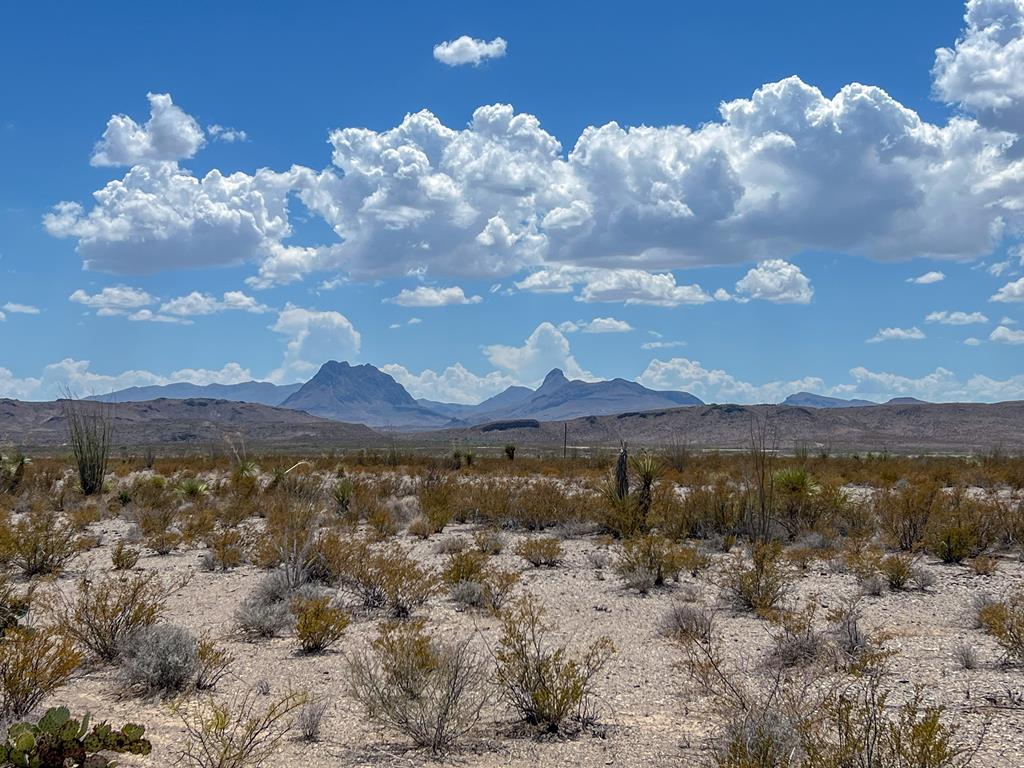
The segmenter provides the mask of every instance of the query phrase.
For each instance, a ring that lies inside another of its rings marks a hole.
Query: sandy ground
[[[577,645],[607,634],[618,649],[599,680],[600,728],[571,739],[524,737],[504,708],[493,706],[463,750],[445,760],[463,766],[690,766],[708,763],[709,736],[717,723],[709,702],[694,690],[679,667],[680,651],[657,633],[660,621],[685,590],[678,586],[644,596],[625,590],[614,574],[596,571],[586,555],[603,544],[596,537],[565,540],[567,561],[556,569],[530,569],[512,550],[521,534],[510,534],[506,550],[492,561],[499,566],[524,570],[519,588],[541,598],[558,630],[554,636]],[[1024,711],[989,705],[1024,689],[1024,671],[1000,666],[996,643],[971,625],[971,602],[980,591],[997,595],[1022,584],[1024,569],[1015,557],[1003,556],[995,576],[979,577],[967,568],[924,561],[937,580],[927,592],[888,593],[863,599],[865,623],[892,636],[887,646],[896,651],[885,683],[898,693],[922,684],[928,701],[948,705],[948,716],[969,736],[988,730],[973,765],[989,768],[1019,766],[1024,762]],[[289,736],[272,765],[309,767],[406,765],[431,762],[400,735],[374,728],[345,691],[346,654],[362,647],[375,633],[375,619],[356,619],[335,651],[313,656],[298,655],[292,636],[251,643],[234,636],[233,611],[266,573],[249,565],[223,574],[201,569],[202,549],[141,558],[139,568],[177,575],[191,573],[191,582],[168,600],[166,619],[199,633],[209,632],[237,657],[230,674],[217,686],[216,698],[229,698],[266,679],[275,694],[291,685],[331,699],[320,742],[311,744]],[[175,758],[183,737],[181,726],[166,702],[129,697],[120,691],[115,668],[91,668],[53,696],[47,704],[64,703],[118,723],[131,719],[146,724],[155,749],[149,758],[122,758],[122,766],[166,766]],[[771,642],[764,622],[721,607],[714,569],[684,583],[699,588],[701,602],[720,606],[719,624],[731,659],[738,663],[759,659]],[[463,610],[442,594],[419,610],[439,636],[475,633],[482,648],[496,640],[497,620],[480,611]],[[855,577],[816,563],[797,580],[794,596],[817,599],[824,609],[859,592]],[[91,527],[104,543],[75,560],[59,581],[66,586],[87,569],[110,571],[110,545],[128,530],[122,520],[106,520]],[[444,558],[435,551],[440,539],[472,533],[473,526],[453,526],[426,542],[399,536],[422,560],[440,568]],[[967,638],[979,649],[979,668],[964,671],[953,655],[956,644]]]

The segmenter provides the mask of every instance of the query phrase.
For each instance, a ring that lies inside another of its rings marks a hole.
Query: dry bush
[[[214,689],[217,684],[227,673],[235,658],[231,653],[218,646],[214,640],[207,636],[202,636],[197,641],[196,650],[198,662],[198,668],[195,680],[195,688],[200,691]]]
[[[172,592],[155,572],[143,572],[130,575],[110,575],[97,580],[84,576],[78,581],[72,597],[56,592],[46,608],[55,627],[79,646],[101,660],[109,662],[117,658],[123,642],[137,632],[156,623],[161,618],[166,599]]]
[[[984,501],[969,498],[963,489],[958,487],[952,493],[945,496],[942,503],[930,518],[925,537],[927,548],[943,562],[949,564],[959,564],[968,558],[979,555],[992,544],[996,537],[998,507]]]
[[[972,558],[969,564],[973,572],[979,576],[990,576],[995,574],[998,569],[999,561],[995,557],[984,555],[979,555]]]
[[[502,615],[502,632],[495,654],[497,665],[496,678],[504,700],[524,721],[550,732],[560,732],[572,719],[578,724],[586,724],[594,718],[594,684],[596,677],[614,652],[614,646],[608,637],[602,637],[578,655],[572,655],[566,646],[550,644],[547,636],[551,628],[544,620],[544,611],[532,597],[524,597],[513,603]]]
[[[119,653],[119,673],[126,687],[130,690],[144,694],[172,695],[188,689],[194,685],[200,668],[197,639],[187,630],[178,626],[166,624],[156,624],[137,631],[122,643]]]
[[[84,495],[89,496],[102,492],[107,466],[113,425],[112,410],[109,404],[80,401],[72,398],[70,393],[65,393],[64,399],[61,401],[68,431],[68,436],[77,470],[81,490]]]
[[[474,546],[481,551],[485,552],[490,555],[499,555],[503,550],[506,543],[506,537],[501,531],[493,528],[486,528],[478,530],[474,534]]]
[[[140,558],[141,554],[139,549],[127,545],[123,539],[119,539],[115,544],[111,551],[111,560],[113,569],[117,571],[123,571],[132,570],[137,564]]]
[[[265,576],[239,605],[234,614],[235,623],[243,634],[253,638],[268,638],[276,636],[292,625],[293,618],[288,605],[294,594],[294,590],[283,571],[277,570]]]
[[[514,550],[517,554],[535,567],[556,567],[561,563],[564,557],[564,551],[559,540],[554,537],[531,537],[521,541]]]
[[[355,656],[349,666],[349,684],[353,697],[364,707],[369,718],[409,736],[415,744],[437,754],[448,752],[477,724],[487,698],[488,666],[472,648],[467,639],[443,644],[432,640],[426,632],[422,620],[397,623],[383,623],[368,652]]]
[[[35,590],[31,584],[24,592],[11,582],[10,578],[6,573],[0,572],[0,637],[10,628],[17,627],[19,622],[28,612],[32,602]]]
[[[805,605],[803,609],[778,611],[771,619],[775,629],[771,632],[773,644],[769,657],[769,662],[777,667],[788,668],[814,663],[822,658],[826,651],[826,638],[824,633],[815,626],[817,607],[813,600]]]
[[[792,574],[782,554],[782,547],[774,542],[756,543],[751,550],[750,564],[739,552],[725,570],[722,586],[736,608],[745,611],[752,611],[760,615],[766,615],[779,604],[789,591],[792,581]]]
[[[687,550],[660,536],[648,535],[624,540],[618,557],[615,562],[615,570],[627,587],[646,593],[656,587],[664,586],[669,580],[678,581],[680,573],[693,561],[688,559]]]
[[[28,576],[46,575],[58,572],[79,552],[79,538],[75,527],[60,513],[46,507],[37,506],[23,516],[13,528],[10,562]]]
[[[659,628],[660,634],[674,640],[685,640],[690,638],[703,643],[710,643],[714,632],[714,613],[703,606],[693,604],[679,603],[672,606],[663,619]]]
[[[1000,601],[987,602],[978,609],[978,622],[983,629],[996,640],[1003,652],[1005,661],[1016,664],[1024,663],[1024,591],[1019,591]]]
[[[904,553],[899,553],[886,556],[879,562],[879,569],[886,580],[890,589],[898,591],[906,588],[911,582],[916,558]]]
[[[237,528],[227,527],[219,527],[207,534],[203,540],[207,548],[205,564],[208,569],[226,571],[241,566],[245,561],[247,542],[246,537],[242,531]]]
[[[175,709],[184,726],[186,738],[178,759],[179,763],[196,768],[257,768],[269,762],[292,727],[296,712],[308,702],[308,696],[303,692],[291,691],[265,704],[261,703],[262,696],[254,691],[250,691],[228,702],[219,702],[209,698],[201,698],[195,707],[189,707],[185,701],[176,702]]]
[[[37,630],[18,627],[8,629],[0,639],[0,722],[27,715],[46,697],[68,681],[80,665],[83,657],[72,642],[54,630],[46,629]]]
[[[719,476],[711,486],[702,484],[689,488],[681,503],[681,512],[673,526],[663,526],[664,530],[675,538],[711,538],[715,536],[735,536],[739,531],[742,523],[745,507],[745,496],[731,486],[725,476]]]
[[[429,530],[428,536],[442,531],[452,518],[452,504],[456,494],[457,482],[446,473],[437,472],[432,470],[419,479],[416,490],[416,494],[421,514],[421,518],[424,522],[422,530]]]
[[[178,515],[175,509],[169,506],[159,506],[136,508],[131,517],[138,529],[144,544],[159,555],[165,555],[172,551],[182,540],[182,535],[176,528]]]
[[[537,531],[588,518],[587,504],[592,499],[583,493],[572,493],[566,490],[562,483],[545,479],[532,481],[520,485],[515,489],[510,516],[506,522],[531,531]],[[502,520],[491,520],[500,524]]]
[[[393,617],[404,618],[411,614],[412,610],[425,602],[438,590],[438,580],[428,569],[421,565],[403,548],[396,544],[374,546],[362,539],[342,536],[330,531],[319,539],[316,546],[316,568],[330,583],[335,583],[358,600],[364,607],[372,609],[385,608]]]
[[[937,483],[930,482],[908,482],[900,488],[878,491],[874,497],[874,511],[881,526],[900,550],[909,551],[920,545],[924,539],[932,513],[943,503],[942,490]]]
[[[312,743],[319,741],[323,719],[331,705],[328,699],[312,698],[299,709],[295,718],[295,726],[304,741]]]
[[[348,613],[333,604],[330,598],[325,596],[310,598],[299,596],[292,600],[291,610],[295,618],[295,632],[302,652],[308,654],[321,652],[329,648],[342,638],[350,622]]]
[[[488,569],[489,555],[481,550],[463,550],[449,553],[441,573],[441,581],[450,588],[462,583],[482,583],[485,579]]]

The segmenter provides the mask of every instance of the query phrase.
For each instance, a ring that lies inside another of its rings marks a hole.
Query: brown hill
[[[256,404],[214,399],[195,399],[173,400],[163,398],[149,401],[102,406],[85,403],[83,407],[108,407],[113,415],[113,446],[166,446],[187,451],[213,444],[222,444],[225,436],[239,436],[249,445],[267,448],[295,448],[305,446],[374,446],[383,443],[382,435],[365,426],[331,421],[300,412]],[[66,444],[66,422],[61,402],[25,402],[0,398],[0,444],[11,444],[23,449],[56,448]]]
[[[677,441],[698,448],[740,449],[749,446],[752,417],[769,418],[778,431],[780,448],[791,449],[799,441],[837,451],[865,450],[971,452],[999,447],[1013,451],[1024,450],[1024,400],[991,404],[891,404],[835,409],[767,405],[751,406],[727,405],[698,406],[573,419],[567,422],[542,422],[526,419],[495,422],[471,428],[430,433],[435,439],[483,444],[511,443],[541,447],[562,447],[563,424],[567,424],[569,445],[616,445],[622,440],[635,445],[666,445]]]

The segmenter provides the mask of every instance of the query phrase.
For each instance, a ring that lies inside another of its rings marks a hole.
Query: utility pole
[[[567,422],[564,423],[563,442],[563,459],[567,459],[567,426],[568,428]]]

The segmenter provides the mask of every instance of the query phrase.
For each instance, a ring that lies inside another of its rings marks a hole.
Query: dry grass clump
[[[554,537],[530,537],[519,542],[515,549],[515,553],[535,567],[557,567],[564,558],[564,550],[559,540]]]
[[[488,666],[467,640],[440,643],[430,638],[421,619],[407,622],[384,622],[369,650],[352,658],[349,669],[349,684],[352,695],[364,708],[368,717],[411,738],[415,744],[437,754],[448,752],[477,724],[488,697]]]
[[[614,646],[608,637],[600,638],[578,655],[572,655],[566,646],[552,644],[547,637],[552,627],[544,621],[544,611],[532,597],[523,597],[511,605],[502,615],[502,631],[495,654],[497,664],[496,679],[504,701],[526,722],[549,732],[562,732],[570,722],[583,726],[595,719],[594,688],[596,677],[614,652]]]

